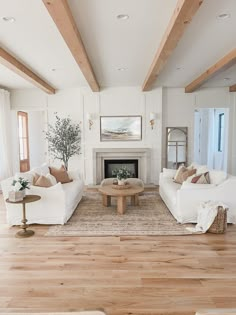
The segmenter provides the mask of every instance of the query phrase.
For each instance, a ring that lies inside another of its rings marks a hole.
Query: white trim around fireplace
[[[104,177],[104,160],[109,159],[138,159],[138,170],[139,178],[142,179],[145,184],[150,184],[150,175],[151,153],[151,148],[93,148],[93,184],[100,184]]]

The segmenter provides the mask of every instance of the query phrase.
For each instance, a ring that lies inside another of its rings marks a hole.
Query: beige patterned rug
[[[97,192],[86,192],[70,220],[64,225],[57,225],[50,227],[46,235],[49,236],[120,236],[133,235],[137,236],[150,235],[181,235],[192,234],[185,227],[194,225],[190,224],[186,224],[184,225],[178,224],[161,199],[158,192],[154,191],[150,192],[145,192],[139,197],[140,201],[140,206],[132,206],[128,205],[125,214],[121,215],[117,214],[116,207],[116,199],[112,197],[112,203],[111,207],[104,207],[102,204],[102,196]],[[128,203],[131,201],[127,197]]]

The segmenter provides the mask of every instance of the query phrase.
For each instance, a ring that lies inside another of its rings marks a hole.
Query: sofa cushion
[[[168,178],[174,178],[176,174],[177,170],[175,169],[171,169],[163,168],[163,177]]]
[[[181,190],[184,190],[182,189],[187,190],[185,189],[190,190],[203,189],[207,189],[216,187],[216,185],[214,184],[207,184],[209,185],[203,184],[198,184],[196,187],[196,184],[185,181],[185,183],[184,181],[181,187]]]
[[[73,170],[67,171],[69,178],[73,180],[78,179],[82,179],[80,173],[81,172],[77,169],[78,170]]]
[[[209,172],[210,182],[212,184],[218,185],[220,184],[227,179],[227,173],[223,172],[225,171],[214,170],[210,170]]]
[[[34,178],[34,173],[31,171],[27,172],[19,172],[15,174],[14,179],[16,179],[16,180],[20,178],[20,177],[26,180],[28,180],[28,181],[32,186]]]
[[[49,167],[50,173],[52,175],[56,178],[57,182],[61,182],[62,184],[71,182],[72,180],[69,178],[68,174],[63,165],[62,164],[61,168]]]

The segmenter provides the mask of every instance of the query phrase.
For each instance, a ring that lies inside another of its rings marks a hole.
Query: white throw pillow
[[[56,185],[57,183],[57,181],[55,177],[49,173],[46,175],[46,179],[47,177],[50,181],[52,185]]]
[[[207,165],[200,165],[194,162],[189,166],[192,167],[197,170],[196,175],[208,172],[209,171]]]
[[[29,181],[30,185],[34,184],[33,183],[34,175],[35,174],[31,171],[27,172],[20,172],[15,174],[14,179],[17,180],[18,180],[20,176],[22,178]]]
[[[177,170],[175,169],[171,169],[163,168],[163,177],[168,178],[174,178],[176,174]]]
[[[213,184],[218,185],[220,184],[227,179],[227,173],[226,173],[223,171],[215,170],[211,170],[210,172],[209,170],[210,183]]]
[[[71,171],[67,171],[69,178],[73,180],[80,179],[81,179],[80,173],[79,170],[69,170]]]
[[[40,167],[33,168],[32,171],[32,172],[37,173],[37,174],[46,176],[49,172],[50,174],[49,168],[47,163],[42,164]]]

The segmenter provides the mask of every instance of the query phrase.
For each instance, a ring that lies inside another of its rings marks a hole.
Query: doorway
[[[214,169],[227,171],[228,144],[228,128],[229,112],[228,108],[204,108],[195,110],[194,117],[194,161],[199,164],[207,165],[209,169]]]

